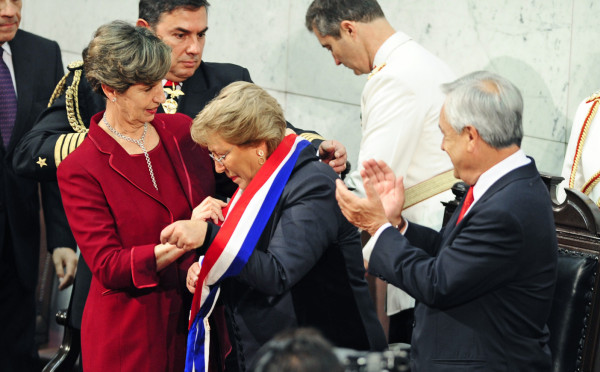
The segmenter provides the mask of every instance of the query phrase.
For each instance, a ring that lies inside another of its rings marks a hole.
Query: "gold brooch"
[[[166,100],[162,105],[164,112],[168,114],[173,114],[177,112],[178,104],[178,102],[174,99],[180,96],[186,94],[181,90],[173,89],[166,87],[165,86],[164,91],[168,96]]]

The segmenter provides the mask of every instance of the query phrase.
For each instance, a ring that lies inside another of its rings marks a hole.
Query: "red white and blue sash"
[[[301,152],[310,143],[294,134],[289,134],[281,143],[262,166],[245,190],[238,189],[224,212],[225,220],[201,263],[201,268],[191,308],[185,372],[208,372],[210,330],[208,320],[219,294],[219,283],[225,278],[238,275],[247,262],[277,203]]]

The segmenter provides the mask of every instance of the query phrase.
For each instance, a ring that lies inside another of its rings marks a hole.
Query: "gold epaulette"
[[[65,103],[68,122],[75,133],[67,133],[60,135],[55,145],[54,152],[55,166],[58,167],[61,162],[83,141],[88,131],[81,117],[78,96],[79,84],[81,80],[81,76],[83,71],[83,61],[79,60],[71,63],[67,66],[68,71],[57,85],[48,104],[49,108],[59,96],[64,92],[65,96]],[[73,72],[73,78],[71,84],[65,89],[67,79]],[[43,164],[37,163],[42,167],[47,164]]]
[[[315,133],[305,132],[298,135],[300,136],[311,142],[314,140],[325,140],[323,137]]]
[[[68,122],[76,133],[87,133],[88,129],[83,122],[79,111],[78,92],[80,82],[83,69],[83,61],[79,60],[70,63],[67,67],[68,71],[58,83],[52,95],[48,104],[49,108],[59,96],[65,92],[65,97]],[[73,74],[73,80],[69,87],[65,90],[66,80],[72,72]]]

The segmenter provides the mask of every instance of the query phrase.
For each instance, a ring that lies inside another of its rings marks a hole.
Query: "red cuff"
[[[159,278],[156,264],[155,245],[144,245],[140,246],[134,246],[131,250],[131,268],[133,283],[136,288],[144,288],[157,286],[159,282]]]

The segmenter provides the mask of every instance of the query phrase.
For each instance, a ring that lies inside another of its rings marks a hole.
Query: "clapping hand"
[[[390,167],[383,161],[376,161],[373,159],[363,162],[364,169],[360,171],[366,189],[368,183],[372,188],[380,199],[384,209],[386,217],[392,225],[396,226],[402,223],[402,219],[401,215],[405,199],[403,181],[403,177],[396,177]]]
[[[396,226],[402,223],[401,213],[404,201],[404,191],[402,177],[397,179],[384,161],[367,160],[363,164],[364,168],[361,172],[367,198],[360,198],[349,191],[341,180],[337,180],[336,198],[343,214],[351,223],[373,235],[384,224],[389,222]]]

